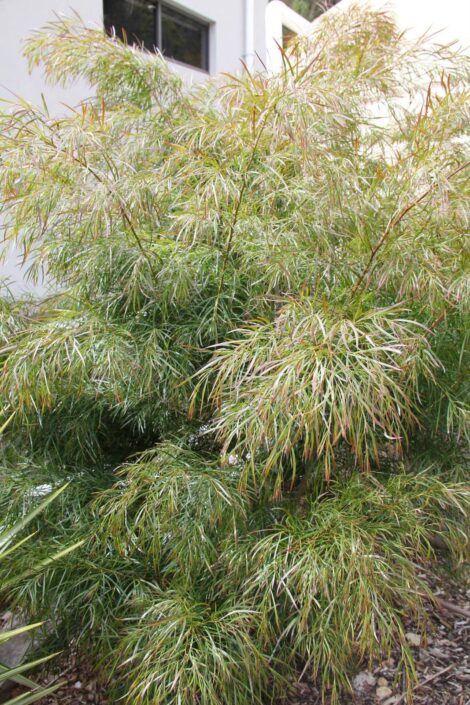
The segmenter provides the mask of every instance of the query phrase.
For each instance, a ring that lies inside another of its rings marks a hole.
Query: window
[[[103,0],[104,21],[107,31],[115,30],[117,36],[131,44],[138,43],[153,52],[157,47],[164,56],[187,65],[207,71],[209,70],[209,24],[202,21],[184,12],[158,0]]]

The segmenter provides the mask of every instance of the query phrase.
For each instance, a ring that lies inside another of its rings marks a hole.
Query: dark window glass
[[[209,26],[184,13],[156,0],[103,0],[104,18],[105,28],[110,32],[114,29],[118,37],[131,44],[139,44],[151,51],[156,47],[168,58],[205,70],[209,69],[208,51]]]
[[[160,48],[165,56],[187,64],[207,70],[208,66],[208,26],[162,4],[160,12],[161,31]]]
[[[104,23],[107,31],[111,32],[113,27],[119,38],[131,44],[143,44],[146,49],[153,51],[156,44],[155,23],[156,6],[149,2],[144,0],[104,0],[103,4],[104,16]]]

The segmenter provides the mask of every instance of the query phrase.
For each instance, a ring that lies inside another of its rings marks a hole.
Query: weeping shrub
[[[400,646],[407,675],[413,676],[412,656],[403,637],[405,615],[426,624],[425,602],[432,597],[419,577],[421,564],[434,561],[436,538],[458,564],[468,550],[469,292],[468,209],[469,197],[469,60],[449,48],[408,42],[386,15],[354,10],[323,19],[314,38],[293,45],[278,76],[244,73],[184,89],[162,59],[64,18],[33,34],[25,50],[32,65],[41,64],[50,80],[64,83],[83,76],[94,86],[95,97],[59,118],[23,101],[0,116],[0,184],[5,235],[25,251],[33,279],[46,269],[54,294],[42,300],[14,301],[6,293],[0,304],[0,403],[6,423],[0,448],[0,512],[11,523],[34,508],[42,487],[69,483],[60,498],[37,520],[35,542],[26,542],[0,564],[5,598],[51,626],[51,639],[85,650],[110,677],[110,690],[134,705],[265,703],[277,697],[293,674],[308,674],[336,701],[357,666]],[[46,558],[75,543],[80,547],[50,563]]]

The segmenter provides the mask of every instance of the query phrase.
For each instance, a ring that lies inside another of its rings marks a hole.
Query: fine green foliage
[[[59,17],[40,31],[33,33],[31,40],[26,47],[25,54],[31,67],[40,65],[45,68],[45,77],[65,87],[78,78],[83,77],[96,87],[101,97],[108,104],[129,104],[148,109],[155,101],[164,102],[180,94],[181,82],[176,75],[169,75],[163,57],[150,56],[144,52],[136,52],[122,44],[102,42],[101,33],[87,29],[78,17],[72,18]],[[93,60],[88,59],[90,51],[93,55]]]
[[[380,437],[399,443],[406,439],[407,432],[416,420],[415,409],[420,376],[431,378],[437,362],[433,357],[423,331],[417,330],[416,323],[400,318],[400,311],[377,309],[346,318],[344,310],[322,306],[311,297],[289,302],[278,312],[275,320],[264,325],[256,324],[251,330],[239,331],[240,339],[219,346],[214,358],[203,371],[205,388],[211,382],[211,397],[216,401],[219,410],[214,425],[224,442],[223,450],[233,449],[254,459],[260,449],[266,448],[265,473],[278,469],[278,481],[282,481],[282,469],[287,463],[294,472],[299,452],[304,461],[316,456],[324,463],[326,475],[330,477],[336,446],[343,440],[350,445],[358,463],[369,470],[372,457],[377,458]],[[216,374],[214,381],[209,373],[214,370]]]
[[[14,543],[17,536],[22,534],[35,518],[40,514],[64,491],[65,487],[63,486],[51,492],[31,510],[25,514],[12,525],[4,528],[0,533],[0,564],[33,539],[34,533],[22,538]],[[31,690],[7,702],[4,705],[28,705],[39,701],[48,695],[54,692],[60,687],[60,683],[43,689],[36,683],[24,675],[24,673],[38,667],[51,659],[55,655],[50,655],[31,662],[10,668],[0,664],[0,684],[11,680]],[[78,547],[76,544],[65,549],[36,565],[29,565],[26,575],[42,570],[48,565],[66,555]],[[41,622],[20,627],[0,633],[0,644],[42,626]],[[7,584],[3,583],[2,590],[7,589]],[[5,423],[0,432],[6,427]]]
[[[234,532],[247,515],[247,497],[238,491],[239,474],[228,469],[222,470],[216,458],[207,458],[193,451],[168,443],[162,443],[156,448],[141,455],[136,463],[125,466],[120,473],[122,481],[115,484],[108,492],[101,495],[98,505],[102,525],[122,552],[128,554],[132,547],[135,552],[144,552],[154,563],[157,570],[159,565],[166,563],[165,580],[174,575],[182,582],[195,571],[209,570],[218,557],[218,534],[221,529],[225,532],[232,524]]]
[[[262,617],[261,634],[263,641],[276,644],[275,655],[284,663],[300,663],[324,685],[331,683],[333,699],[341,687],[349,687],[347,675],[351,664],[359,664],[377,649],[387,655],[396,641],[401,644],[405,663],[411,658],[405,643],[402,616],[426,619],[417,592],[426,593],[428,589],[425,583],[416,578],[413,561],[428,558],[432,552],[428,540],[433,531],[439,532],[455,548],[466,543],[462,528],[462,500],[468,508],[468,494],[462,495],[460,490],[419,474],[412,477],[400,475],[389,478],[353,478],[348,482],[331,484],[326,495],[309,502],[301,515],[291,507],[284,512],[280,522],[266,535],[250,535],[230,558],[230,568],[244,577],[240,589],[245,599],[257,606]],[[442,534],[442,510],[449,512],[450,519]],[[395,602],[400,595],[400,608]]]
[[[51,82],[86,77],[94,97],[59,116],[22,101],[0,116],[0,184],[5,235],[23,249],[33,278],[46,270],[54,294],[40,301],[15,301],[6,293],[0,304],[1,513],[11,525],[29,513],[43,487],[68,483],[65,492],[33,524],[38,533],[0,564],[0,577],[11,602],[51,626],[51,639],[83,649],[109,677],[113,696],[136,705],[206,705],[267,703],[286,688],[286,680],[300,673],[316,678],[323,693],[337,700],[357,667],[400,644],[407,677],[413,678],[413,661],[403,636],[403,617],[411,615],[425,627],[427,587],[419,578],[421,564],[433,561],[438,543],[457,564],[467,558],[470,499],[468,483],[469,395],[469,163],[469,60],[450,48],[411,43],[397,31],[389,16],[354,10],[323,18],[314,37],[290,47],[279,75],[242,73],[184,89],[161,58],[64,18],[33,34],[25,50],[32,65],[41,64]],[[80,545],[51,562],[48,557],[75,543]]]
[[[232,705],[242,702],[261,703],[270,685],[278,679],[267,654],[263,653],[251,633],[256,628],[257,613],[250,609],[243,609],[239,602],[219,605],[216,609],[209,604],[200,602],[192,593],[166,591],[164,595],[156,591],[147,595],[145,600],[138,607],[142,614],[137,625],[130,630],[121,647],[124,660],[121,667],[128,670],[132,682],[128,695],[139,702],[151,704],[163,702],[173,705],[196,701],[204,705],[223,702]]]

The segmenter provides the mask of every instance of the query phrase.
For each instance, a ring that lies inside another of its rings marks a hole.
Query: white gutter
[[[255,23],[254,19],[255,5],[255,0],[245,0],[244,25],[244,61],[249,71],[252,71],[254,66],[255,48]]]
[[[280,0],[273,0],[267,4],[265,13],[266,27],[266,48],[267,66],[270,71],[274,73],[282,69],[283,61],[280,49],[283,45],[283,26],[298,35],[305,35],[312,32],[312,23],[311,23]]]

